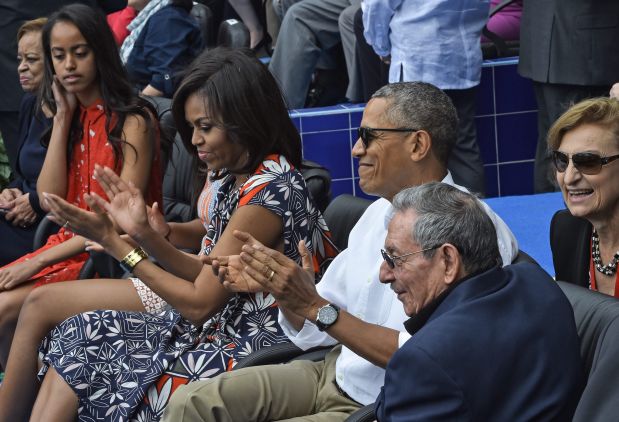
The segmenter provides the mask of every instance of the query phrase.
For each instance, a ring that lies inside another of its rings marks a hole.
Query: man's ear
[[[419,130],[410,134],[408,141],[412,143],[411,150],[411,159],[414,161],[420,161],[424,158],[431,153],[431,138],[428,132],[424,130]]]
[[[441,246],[439,250],[441,260],[444,267],[444,282],[449,285],[463,277],[464,269],[459,251],[455,246],[449,243],[446,243]]]

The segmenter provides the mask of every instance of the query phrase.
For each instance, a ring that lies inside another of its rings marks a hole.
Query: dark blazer
[[[524,6],[521,20],[519,73],[538,82],[558,84],[583,85],[591,86],[600,85],[610,85],[619,80],[619,56],[617,49],[619,42],[619,0],[524,0]]]
[[[592,226],[587,220],[572,216],[568,209],[556,211],[551,221],[550,230],[550,241],[555,272],[555,279],[563,281],[589,288],[589,272]]]
[[[26,94],[22,100],[19,116],[19,142],[17,162],[16,162],[14,179],[7,187],[20,189],[24,193],[30,193],[29,197],[29,201],[34,211],[41,217],[46,213],[40,208],[36,186],[37,180],[43,164],[47,149],[41,145],[41,141],[43,134],[52,126],[52,119],[45,117],[42,113],[37,110],[36,103],[37,97],[32,94]]]
[[[16,37],[18,28],[26,21],[49,15],[63,6],[74,3],[83,3],[92,6],[99,6],[107,13],[125,8],[127,0],[0,0],[0,94],[0,111],[17,111],[23,94],[17,72],[17,44]]]
[[[571,305],[554,281],[538,266],[527,262],[500,268],[495,268],[464,281],[453,289],[430,316],[427,322],[394,354],[387,367],[384,386],[376,402],[376,414],[379,422],[414,421],[569,421],[573,414],[583,387],[583,369],[580,354],[580,346]]]
[[[19,118],[19,146],[14,178],[8,187],[17,188],[24,193],[29,193],[29,201],[38,218],[36,223],[26,228],[18,227],[5,219],[3,214],[0,218],[0,243],[0,266],[3,266],[32,251],[34,236],[38,223],[45,213],[40,207],[36,186],[37,180],[47,151],[41,144],[41,137],[52,124],[52,119],[48,119],[37,113],[36,96],[26,93],[21,103]]]

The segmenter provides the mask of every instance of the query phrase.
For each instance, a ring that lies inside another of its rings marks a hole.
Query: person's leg
[[[49,368],[42,383],[41,390],[33,407],[30,422],[56,421],[60,422],[65,421],[75,421],[77,417],[78,403],[78,398],[66,382],[56,372],[53,368]]]
[[[476,104],[476,92],[477,86],[473,88],[460,90],[444,90],[451,99],[456,109],[458,116],[458,134],[456,143],[453,149],[448,163],[448,167],[452,174],[454,181],[458,184],[464,186],[474,193],[485,195],[485,182],[483,164],[476,138],[475,112]]]
[[[346,96],[350,102],[362,102],[363,100],[359,62],[356,56],[356,40],[354,30],[354,16],[360,9],[360,2],[357,0],[352,0],[350,6],[345,9],[340,15],[338,22],[347,69],[348,77],[349,81]]]
[[[362,11],[360,8],[355,14],[353,22],[356,41],[356,56],[358,61],[361,81],[362,99],[365,102],[369,101],[374,92],[388,83],[388,76],[389,66],[382,62],[371,46],[367,42],[363,34],[364,30],[362,16]]]
[[[328,50],[340,42],[338,19],[341,12],[350,5],[349,0],[304,0],[291,6],[284,16],[277,44],[269,66],[270,71],[279,83],[287,102],[289,109],[300,108],[304,106],[313,73],[322,51]]]
[[[47,333],[66,318],[87,311],[99,309],[112,309],[144,312],[144,307],[131,281],[127,280],[97,279],[95,280],[82,280],[50,284],[33,289],[24,302],[17,325],[2,387],[0,391],[0,420],[20,420],[25,418],[35,399],[38,383],[36,376],[38,368],[38,347]]]
[[[303,0],[273,0],[272,8],[276,16],[279,18],[280,24],[283,20],[285,15],[288,10],[293,4],[297,3]]]
[[[245,368],[222,374],[209,380],[194,382],[178,388],[172,396],[163,417],[163,421],[171,422],[208,421],[227,421],[280,420],[315,413],[316,398],[319,388],[319,382],[324,362],[296,361],[285,365],[273,365]]]
[[[550,179],[549,174],[551,166],[551,161],[547,151],[547,147],[546,136],[552,120],[549,115],[545,93],[544,84],[534,82],[533,84],[538,108],[537,121],[538,137],[535,156],[534,171],[534,193],[551,192],[556,189],[555,185]]]
[[[261,42],[264,36],[264,29],[250,0],[228,0],[232,7],[239,16],[248,29],[250,34],[250,48],[254,48],[259,42]]]
[[[340,390],[336,383],[336,377],[335,370],[336,362],[341,350],[341,346],[336,346],[326,357],[324,363],[324,368],[321,374],[317,396],[315,410],[313,414],[295,417],[280,421],[281,422],[326,422],[343,421],[363,405],[353,400]]]
[[[34,282],[30,282],[21,285],[11,290],[0,292],[0,365],[6,369],[12,340],[14,335],[15,329],[20,311],[25,299],[32,290]]]

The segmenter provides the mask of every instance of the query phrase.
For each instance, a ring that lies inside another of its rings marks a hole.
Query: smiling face
[[[598,221],[606,222],[615,216],[619,215],[619,159],[602,166],[600,173],[593,175],[587,175],[578,171],[570,160],[568,167],[563,173],[556,172],[556,178],[568,208],[573,215],[587,219],[593,222]],[[601,126],[590,124],[584,124],[569,131],[564,135],[559,146],[558,150],[570,156],[580,152],[589,152],[598,154],[604,157],[619,154],[619,140],[615,139],[613,133]]]
[[[18,66],[19,80],[23,90],[27,92],[31,92],[36,91],[40,84],[43,77],[43,72],[44,68],[43,61],[43,55],[41,31],[31,31],[24,34],[18,42]]]
[[[77,27],[69,22],[60,21],[53,26],[50,35],[50,45],[52,61],[55,73],[62,86],[70,93],[75,93],[83,105],[87,105],[100,96],[98,85],[96,63],[93,51]]]
[[[411,185],[410,173],[406,171],[412,164],[409,153],[404,141],[409,137],[416,136],[415,132],[377,132],[377,137],[370,142],[367,149],[359,138],[354,146],[351,154],[359,160],[359,184],[364,193],[380,196],[389,200],[402,189]],[[365,108],[360,126],[370,128],[397,128],[389,122],[384,117],[389,101],[383,98],[374,98],[369,101]]]
[[[201,161],[205,162],[210,170],[220,170],[225,168],[234,173],[234,170],[243,167],[247,160],[247,153],[244,147],[240,145],[232,143],[228,138],[225,130],[215,126],[213,121],[208,112],[204,98],[198,94],[194,93],[188,97],[185,103],[185,117],[189,125],[192,129],[192,144],[196,147],[198,155]]]
[[[410,316],[416,314],[449,286],[444,281],[440,265],[435,265],[437,254],[431,259],[424,258],[423,253],[417,253],[402,260],[392,270],[385,261],[381,264],[379,278],[382,283],[389,283],[391,288],[402,303],[406,314]],[[420,245],[413,241],[411,234],[417,219],[417,215],[413,210],[395,213],[388,227],[388,232],[385,242],[385,249],[389,254],[398,256],[421,250]]]

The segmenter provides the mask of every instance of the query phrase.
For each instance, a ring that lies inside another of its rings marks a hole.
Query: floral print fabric
[[[221,310],[201,327],[194,326],[173,309],[156,315],[144,313],[109,311],[94,311],[71,317],[54,329],[43,342],[40,351],[44,365],[40,375],[44,374],[48,365],[53,367],[79,397],[79,421],[115,420],[158,421],[171,395],[178,386],[231,370],[239,360],[255,350],[288,340],[277,323],[277,304],[269,293],[235,294]],[[300,262],[296,244],[303,238],[312,253],[318,273],[337,254],[323,218],[310,199],[302,175],[282,156],[270,155],[240,189],[234,189],[235,179],[230,174],[224,177],[217,195],[217,203],[207,232],[206,253],[210,252],[225,229],[234,210],[244,205],[260,205],[270,210],[282,218],[285,255]]]

